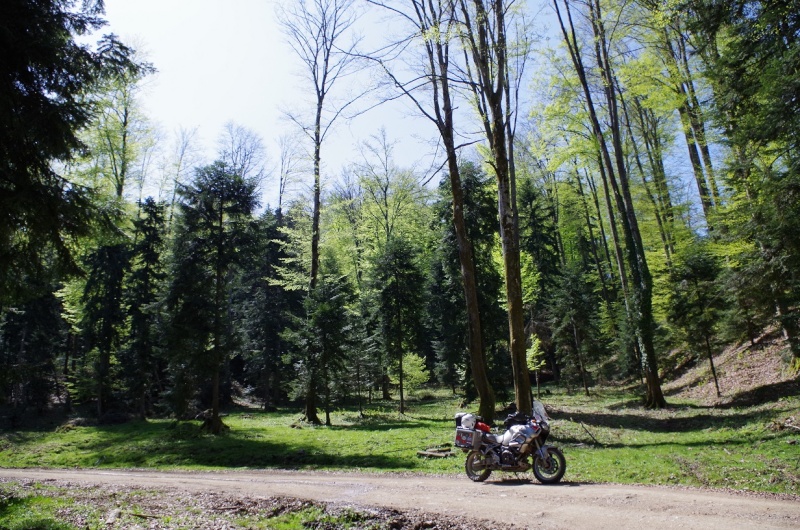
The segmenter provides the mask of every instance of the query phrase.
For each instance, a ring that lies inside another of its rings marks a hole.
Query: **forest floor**
[[[721,396],[717,395],[710,364],[707,358],[699,358],[694,364],[676,372],[662,387],[668,400],[672,397],[692,400],[702,405],[714,407],[745,406],[775,401],[800,393],[800,378],[795,374],[789,373],[785,359],[786,341],[777,333],[773,331],[756,338],[755,344],[746,343],[728,348],[713,358]]]
[[[367,422],[340,411],[335,428],[296,428],[296,412],[263,413],[251,408],[229,414],[232,434],[217,438],[198,435],[193,422],[148,422],[105,427],[40,424],[37,428],[0,432],[0,528],[58,530],[93,528],[177,528],[224,529],[243,528],[394,529],[591,528],[608,526],[615,528],[800,528],[800,379],[786,372],[780,356],[784,346],[780,337],[764,336],[755,344],[732,348],[714,358],[722,396],[717,396],[707,359],[670,374],[663,386],[670,407],[663,411],[646,411],[631,390],[595,388],[590,397],[554,390],[544,397],[553,420],[555,442],[567,454],[567,474],[562,484],[547,487],[525,477],[494,473],[486,483],[471,483],[463,473],[463,457],[427,460],[414,456],[419,443],[439,443],[452,437],[452,400],[413,403],[413,412],[401,417],[384,409],[372,411]]]

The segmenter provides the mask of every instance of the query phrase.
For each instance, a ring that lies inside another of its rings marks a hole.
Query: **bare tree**
[[[291,0],[283,3],[278,10],[279,21],[290,45],[303,64],[305,77],[310,84],[313,92],[315,109],[312,120],[306,120],[298,114],[288,113],[288,118],[298,126],[313,143],[313,170],[314,174],[312,224],[312,249],[310,279],[310,288],[315,287],[319,266],[321,167],[321,151],[323,143],[331,129],[341,115],[357,98],[335,101],[331,98],[331,91],[342,79],[354,71],[356,56],[353,52],[359,40],[353,37],[353,27],[357,19],[353,0]]]
[[[278,140],[279,148],[278,189],[279,193],[278,198],[277,214],[279,222],[282,220],[282,210],[288,194],[296,183],[300,175],[304,169],[304,157],[296,138],[291,135],[282,135]]]
[[[468,343],[472,378],[479,397],[479,414],[490,420],[494,418],[495,396],[488,379],[480,318],[472,244],[468,237],[464,217],[464,200],[459,167],[457,139],[454,120],[454,100],[456,95],[451,86],[451,44],[456,35],[457,21],[454,2],[450,0],[369,0],[372,4],[392,13],[396,19],[409,27],[411,34],[387,47],[379,54],[372,54],[370,59],[379,64],[395,90],[411,101],[418,111],[435,125],[439,134],[445,151],[453,202],[453,217],[465,298],[468,326]],[[424,48],[423,62],[419,67],[423,73],[412,71],[403,78],[391,65],[404,54],[411,42]]]
[[[258,183],[262,181],[265,175],[265,165],[267,161],[267,154],[261,138],[257,133],[241,125],[231,122],[227,122],[217,140],[218,156],[228,167],[232,172],[247,179],[251,179]]]
[[[192,168],[200,163],[200,152],[197,142],[197,127],[189,129],[181,128],[175,132],[174,145],[168,159],[164,160],[161,168],[162,174],[162,179],[159,186],[159,197],[169,193],[169,200],[168,204],[169,210],[167,226],[171,229],[178,187],[185,183],[190,175]]]
[[[311,257],[309,289],[313,290],[316,286],[319,267],[319,258],[321,191],[321,152],[323,143],[334,124],[346,109],[359,98],[355,97],[341,101],[333,100],[331,91],[342,79],[354,71],[357,56],[353,53],[359,40],[353,37],[353,27],[357,18],[353,0],[286,0],[278,9],[279,21],[290,45],[303,65],[305,77],[312,89],[314,104],[313,119],[307,120],[297,114],[287,113],[288,118],[298,126],[313,144],[313,169],[314,179],[313,192]],[[317,394],[315,377],[309,377],[306,391],[305,417],[308,421],[321,424],[316,411]]]

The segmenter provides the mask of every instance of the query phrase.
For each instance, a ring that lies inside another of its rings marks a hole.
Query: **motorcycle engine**
[[[517,451],[510,449],[506,449],[502,452],[501,459],[501,465],[506,466],[517,466]]]

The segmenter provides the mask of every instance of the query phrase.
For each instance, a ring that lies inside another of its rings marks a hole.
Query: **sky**
[[[276,0],[105,0],[107,26],[97,34],[115,33],[125,42],[144,52],[147,59],[159,72],[148,80],[142,103],[149,118],[157,123],[168,139],[179,128],[197,128],[204,149],[206,161],[212,161],[216,152],[215,142],[227,121],[243,126],[260,135],[274,164],[278,161],[277,137],[298,130],[283,117],[283,111],[310,109],[314,101],[302,92],[301,65],[286,41],[276,21]],[[419,136],[433,137],[424,119],[414,116],[402,103],[390,107],[378,108],[350,122],[340,121],[329,140],[323,147],[324,176],[329,180],[338,176],[344,165],[359,158],[358,145],[385,127],[390,139],[397,142],[396,154],[404,159],[400,166],[427,165],[421,153],[429,151]],[[264,202],[277,204],[276,181],[264,185]]]

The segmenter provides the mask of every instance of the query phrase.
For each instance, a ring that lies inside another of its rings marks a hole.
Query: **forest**
[[[267,409],[289,403],[302,407],[305,421],[327,425],[335,408],[392,399],[403,413],[409,394],[426,386],[451,388],[488,419],[503,402],[528,411],[537,385],[554,384],[589,395],[595,385],[632,383],[649,409],[667,406],[661,383],[678,368],[703,363],[714,373],[714,358],[728,345],[757,341],[767,332],[782,338],[784,369],[797,375],[800,363],[800,3],[796,0],[312,0],[279,2],[276,17],[303,74],[303,99],[287,116],[278,153],[267,153],[265,139],[233,122],[220,131],[213,161],[202,160],[193,130],[160,136],[142,106],[142,88],[157,70],[132,45],[104,32],[102,0],[7,0],[0,26],[0,407],[12,426],[26,416],[55,408],[82,411],[108,423],[135,417],[193,418],[205,410],[205,429],[215,434],[226,430],[219,413],[239,395]],[[424,172],[396,155],[391,131],[378,124],[356,160],[326,175],[326,146],[351,111],[402,98],[435,132],[436,172]],[[394,29],[379,42],[358,37],[363,17],[379,17]],[[278,204],[261,204],[264,186],[273,188]],[[556,40],[540,37],[543,22]]]

